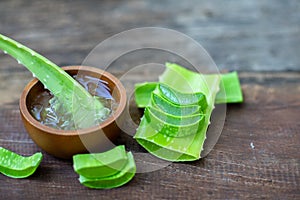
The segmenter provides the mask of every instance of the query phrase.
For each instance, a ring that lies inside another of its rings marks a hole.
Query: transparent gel
[[[30,109],[32,115],[36,120],[45,125],[56,129],[63,130],[76,130],[75,122],[74,122],[72,113],[65,111],[60,103],[57,98],[55,98],[47,89],[41,93],[35,98],[31,104]],[[102,123],[106,119],[113,114],[116,109],[118,105],[112,96],[106,82],[100,79],[96,78],[86,75],[79,74],[72,77],[76,80],[88,91],[103,104],[105,108],[109,109],[109,114],[103,119],[99,119],[95,121],[95,125]],[[97,113],[95,113],[95,117],[97,117]]]

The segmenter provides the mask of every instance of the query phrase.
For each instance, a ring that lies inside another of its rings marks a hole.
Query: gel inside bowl
[[[104,80],[106,81],[112,95],[118,105],[111,116],[107,118],[104,122],[97,126],[79,130],[61,130],[49,127],[42,124],[33,117],[30,112],[30,108],[37,95],[45,91],[44,86],[36,79],[30,81],[23,91],[20,100],[20,111],[23,123],[28,133],[34,142],[42,149],[50,154],[60,158],[70,159],[75,154],[90,152],[101,152],[114,147],[113,141],[114,142],[121,132],[118,126],[117,121],[121,119],[122,114],[126,106],[126,90],[118,79],[111,74],[97,68],[82,66],[70,66],[62,68],[71,75],[76,75],[80,69],[80,74],[86,75]]]

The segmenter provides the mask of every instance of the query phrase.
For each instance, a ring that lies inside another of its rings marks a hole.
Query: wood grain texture
[[[45,157],[36,173],[27,179],[21,180],[11,179],[0,175],[0,193],[1,199],[18,198],[76,198],[80,199],[84,198],[119,199],[197,199],[201,198],[226,199],[236,198],[299,199],[300,176],[299,172],[300,158],[299,154],[300,136],[300,125],[299,120],[300,104],[299,88],[300,73],[244,73],[240,74],[245,99],[245,103],[238,105],[228,105],[226,120],[222,134],[217,144],[207,157],[195,162],[173,163],[166,167],[154,172],[137,174],[131,182],[123,187],[111,190],[90,190],[79,184],[77,175],[72,168],[72,162],[58,159],[51,156],[44,152]],[[31,140],[24,129],[19,115],[17,101],[2,104],[0,111],[0,145],[23,155],[30,155],[40,150]],[[129,135],[124,134],[118,142],[125,144],[128,149],[134,152],[145,152]],[[134,109],[134,105],[131,105],[134,117],[137,121],[143,112]],[[11,94],[6,90],[1,90],[1,93]]]
[[[173,163],[160,170],[148,173],[137,174],[131,182],[123,187],[111,190],[92,190],[80,185],[77,174],[73,171],[72,162],[55,158],[43,152],[44,158],[36,173],[27,179],[17,180],[0,175],[0,199],[247,199],[300,199],[300,124],[299,120],[300,104],[300,61],[299,57],[300,47],[300,4],[298,0],[226,1],[219,0],[207,1],[110,1],[79,1],[40,1],[2,0],[0,4],[0,32],[20,41],[51,59],[60,66],[80,64],[90,51],[103,40],[117,33],[133,28],[148,26],[156,26],[174,29],[190,36],[203,45],[211,55],[221,70],[239,70],[245,99],[243,104],[228,105],[226,119],[222,134],[217,144],[207,157],[196,162]],[[18,101],[22,90],[32,77],[30,72],[9,57],[0,53],[0,145],[23,155],[30,155],[40,150],[28,136],[22,124],[18,108]],[[132,56],[139,59],[125,58],[121,59],[111,68],[111,72],[121,78],[129,67],[155,59],[160,61],[164,56],[156,57],[149,52]],[[159,72],[154,73],[147,68],[138,74],[129,74],[125,82],[126,89],[130,89],[133,83],[153,79]],[[134,152],[146,152],[129,135],[123,134],[118,141]],[[132,98],[130,108],[132,118],[137,124],[143,112],[137,109]],[[112,48],[106,53],[110,54],[114,49]]]
[[[64,1],[54,0],[50,2],[43,0],[36,1],[30,0],[25,2],[21,0],[2,0],[0,4],[0,18],[1,32],[23,42],[33,48],[38,50],[61,66],[66,65],[80,64],[90,51],[94,47],[106,38],[123,31],[134,28],[149,26],[171,28],[186,34],[202,44],[212,56],[218,66],[222,69],[239,69],[244,71],[261,70],[267,71],[300,70],[300,60],[298,56],[300,39],[300,11],[300,2],[296,0],[289,0],[285,1],[277,0],[250,1],[244,0],[238,1],[234,0],[222,1],[224,0],[202,1],[194,0],[175,2],[171,0],[163,1],[156,0],[152,1],[100,1],[92,0],[87,2],[78,0],[70,1]],[[2,63],[10,64],[10,62],[4,57]]]

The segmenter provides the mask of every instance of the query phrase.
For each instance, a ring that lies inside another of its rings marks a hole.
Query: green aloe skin
[[[238,73],[235,71],[230,73],[222,74],[220,75],[221,81],[220,85],[220,89],[216,96],[215,101],[216,104],[227,103],[239,103],[243,102],[243,97],[241,88],[238,76]],[[135,98],[136,104],[139,108],[143,108],[149,105],[150,105],[152,96],[156,89],[159,83],[160,82],[146,82],[144,83],[140,83],[135,85]],[[195,79],[197,78],[196,76]]]
[[[97,189],[109,189],[119,187],[129,182],[134,176],[136,171],[136,167],[133,156],[131,152],[126,153],[125,148],[123,145],[115,147],[114,149],[102,153],[86,154],[82,154],[73,156],[73,163],[74,171],[79,175],[79,179],[80,183],[87,187]]]
[[[182,137],[195,134],[198,130],[203,124],[206,116],[201,113],[198,113],[190,115],[176,116],[160,110],[150,106],[145,108],[144,116],[149,126],[156,130],[164,133],[165,135],[173,137]]]
[[[33,76],[37,78],[54,96],[54,98],[50,100],[60,102],[56,105],[57,109],[64,109],[59,112],[71,113],[77,129],[87,128],[96,125],[99,121],[103,121],[109,114],[110,110],[104,107],[97,98],[90,95],[82,86],[63,70],[51,61],[29,48],[5,36],[0,34],[0,49],[4,51],[5,54],[9,54],[18,61],[18,63],[23,65],[32,72]],[[0,169],[1,173],[14,178],[22,178],[27,177],[35,171],[39,164],[42,158],[42,153],[37,153],[29,157],[25,158],[7,150],[1,147],[0,148]]]
[[[5,175],[12,178],[25,178],[31,175],[35,172],[41,161],[43,157],[41,153],[36,153],[33,155],[28,157],[24,157],[19,155],[4,148],[0,147],[0,172]]]
[[[170,161],[191,161],[199,159],[206,136],[206,132],[210,122],[210,117],[216,103],[235,102],[242,102],[243,98],[238,77],[236,72],[231,73],[220,76],[218,75],[202,75],[188,70],[176,64],[167,63],[165,72],[159,78],[159,82],[136,84],[135,99],[138,107],[145,107],[145,113],[134,137],[138,143],[152,154],[162,159]],[[194,114],[203,115],[203,120],[195,121]],[[157,109],[161,110],[156,115],[148,112]],[[223,93],[218,93],[221,86]],[[185,120],[190,119],[190,123]]]
[[[191,105],[181,106],[173,103],[164,98],[159,95],[152,92],[151,95],[151,103],[150,101],[151,106],[159,109],[165,112],[168,112],[173,115],[178,116],[185,115],[189,115],[194,114],[199,112],[201,107],[198,105]]]
[[[0,47],[5,53],[10,55],[18,61],[18,63],[23,65],[32,72],[33,76],[37,78],[54,96],[58,100],[59,104],[57,107],[62,107],[65,112],[72,113],[77,129],[87,128],[96,125],[100,119],[102,120],[106,118],[110,111],[102,105],[100,101],[93,97],[76,81],[68,74],[54,63],[42,56],[36,52],[21,44],[5,36],[0,34]]]
[[[128,160],[127,159],[127,155],[125,149],[126,148],[122,145],[115,147],[115,148],[105,152],[106,153],[92,154],[81,154],[75,155],[73,156],[74,170],[77,173],[87,178],[100,178],[110,176],[115,174],[122,170],[125,166]]]

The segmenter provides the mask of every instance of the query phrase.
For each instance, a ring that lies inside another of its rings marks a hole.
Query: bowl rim
[[[115,89],[119,90],[120,96],[120,100],[118,106],[113,115],[109,116],[105,121],[98,125],[87,128],[76,130],[62,130],[53,128],[42,124],[35,119],[31,114],[27,108],[26,101],[28,95],[31,90],[39,81],[37,78],[32,79],[25,87],[22,92],[19,102],[19,108],[21,113],[27,122],[38,129],[48,134],[67,136],[76,136],[88,134],[97,131],[101,130],[109,125],[114,122],[118,119],[124,110],[127,102],[126,91],[123,85],[120,80],[110,73],[101,69],[95,67],[76,65],[69,66],[63,66],[62,69],[66,71],[70,70],[74,70],[91,72],[96,73],[109,79],[115,84]]]

